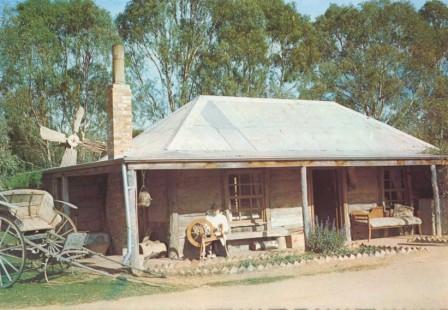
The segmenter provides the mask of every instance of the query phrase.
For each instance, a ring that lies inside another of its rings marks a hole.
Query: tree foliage
[[[262,96],[278,95],[293,96],[297,91],[296,85],[302,78],[302,74],[311,68],[316,54],[314,48],[316,39],[311,22],[299,14],[293,6],[281,0],[270,1],[264,0],[220,1],[216,0],[178,1],[140,1],[136,0],[129,2],[124,12],[118,16],[117,21],[119,32],[126,44],[129,57],[129,74],[134,82],[134,91],[139,99],[137,109],[141,115],[159,117],[173,111],[199,94]]]
[[[410,4],[403,2],[373,1],[364,3],[359,7],[341,7],[333,5],[317,20],[316,25],[321,32],[325,41],[324,57],[319,65],[319,71],[316,78],[316,82],[322,98],[330,98],[375,118],[387,121],[391,121],[412,112],[421,88],[420,84],[411,65],[411,59],[409,53],[413,38],[412,33],[419,27],[422,22],[414,8]],[[319,84],[324,83],[324,88]]]
[[[170,113],[200,94],[294,98],[334,100],[369,116],[379,119],[439,146],[443,151],[448,150],[448,6],[440,0],[428,1],[418,10],[408,2],[385,0],[365,1],[358,5],[331,5],[324,14],[312,21],[287,0],[130,0],[114,24],[109,14],[96,6],[92,0],[27,0],[3,11],[0,25],[0,175],[11,175],[19,170],[53,166],[59,164],[62,148],[43,142],[38,135],[38,125],[44,125],[65,132],[71,132],[73,114],[80,105],[88,111],[81,130],[93,138],[105,139],[106,124],[105,119],[106,86],[110,83],[110,49],[112,44],[121,41],[125,44],[127,59],[127,79],[133,89],[134,122],[139,130]],[[85,161],[93,159],[93,155],[83,151],[79,157]]]
[[[38,134],[38,126],[43,125],[67,133],[71,133],[74,114],[81,105],[87,112],[81,127],[84,134],[104,139],[105,133],[105,91],[110,79],[109,69],[110,65],[109,55],[111,44],[117,40],[112,21],[108,13],[95,5],[92,1],[86,0],[59,1],[41,0],[30,0],[18,4],[15,8],[4,12],[2,30],[0,34],[0,54],[1,102],[8,128],[8,133],[13,151],[21,160],[31,163],[37,167],[45,167],[59,164],[62,148],[42,141]],[[90,153],[81,153],[81,159],[90,159]]]
[[[420,130],[416,131],[422,138],[431,142],[440,147],[442,152],[446,153],[448,150],[448,46],[448,7],[440,1],[432,1],[426,3],[419,12],[420,15],[426,23],[426,27],[424,33],[420,33],[418,43],[413,51],[415,62],[422,72],[421,77],[425,87],[425,93],[421,110],[421,117],[418,122]]]
[[[7,130],[6,123],[3,117],[0,117],[0,189],[5,188],[5,179],[10,177],[16,173],[21,170],[21,165],[19,160],[11,151],[11,145],[7,134]]]

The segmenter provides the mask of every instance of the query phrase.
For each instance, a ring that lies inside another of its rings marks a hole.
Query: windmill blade
[[[74,130],[74,133],[78,133],[82,119],[84,115],[85,111],[83,107],[81,106],[80,105],[76,113],[73,126]]]
[[[73,148],[66,148],[62,158],[61,165],[60,165],[61,167],[72,166],[77,164],[77,150]]]
[[[48,128],[44,126],[40,126],[40,134],[42,138],[42,139],[54,142],[65,143],[67,139],[66,138],[65,134],[64,134]]]
[[[99,153],[101,154],[102,153],[106,151],[106,145],[102,142],[89,140],[89,139],[84,138],[81,142],[81,145],[88,150],[92,152]]]

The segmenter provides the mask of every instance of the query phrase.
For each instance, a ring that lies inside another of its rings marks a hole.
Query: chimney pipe
[[[123,157],[126,151],[131,147],[132,141],[132,109],[131,98],[132,96],[130,87],[125,83],[124,54],[124,46],[116,44],[112,48],[112,55],[113,59],[112,64],[112,74],[113,72],[112,80],[113,84],[108,87],[108,103],[107,107],[108,113],[108,146],[107,151],[109,159],[113,159]]]
[[[123,45],[118,44],[114,44],[112,48],[113,66],[113,84],[125,84],[124,62],[124,49]]]

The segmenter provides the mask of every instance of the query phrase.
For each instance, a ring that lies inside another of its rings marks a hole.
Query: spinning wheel
[[[187,238],[191,245],[200,249],[200,258],[205,257],[205,248],[218,238],[215,232],[217,230],[206,218],[194,219],[188,226],[186,230]]]

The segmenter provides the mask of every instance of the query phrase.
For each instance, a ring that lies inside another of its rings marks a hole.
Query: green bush
[[[324,223],[316,223],[314,231],[312,231],[308,240],[308,250],[315,253],[328,255],[329,254],[338,254],[344,252],[345,248],[345,236],[342,228],[339,232],[334,226],[329,224],[328,222]]]
[[[19,173],[15,175],[4,180],[0,186],[2,190],[14,189],[25,188],[39,188],[41,184],[42,174],[40,171],[33,171],[29,172]]]

